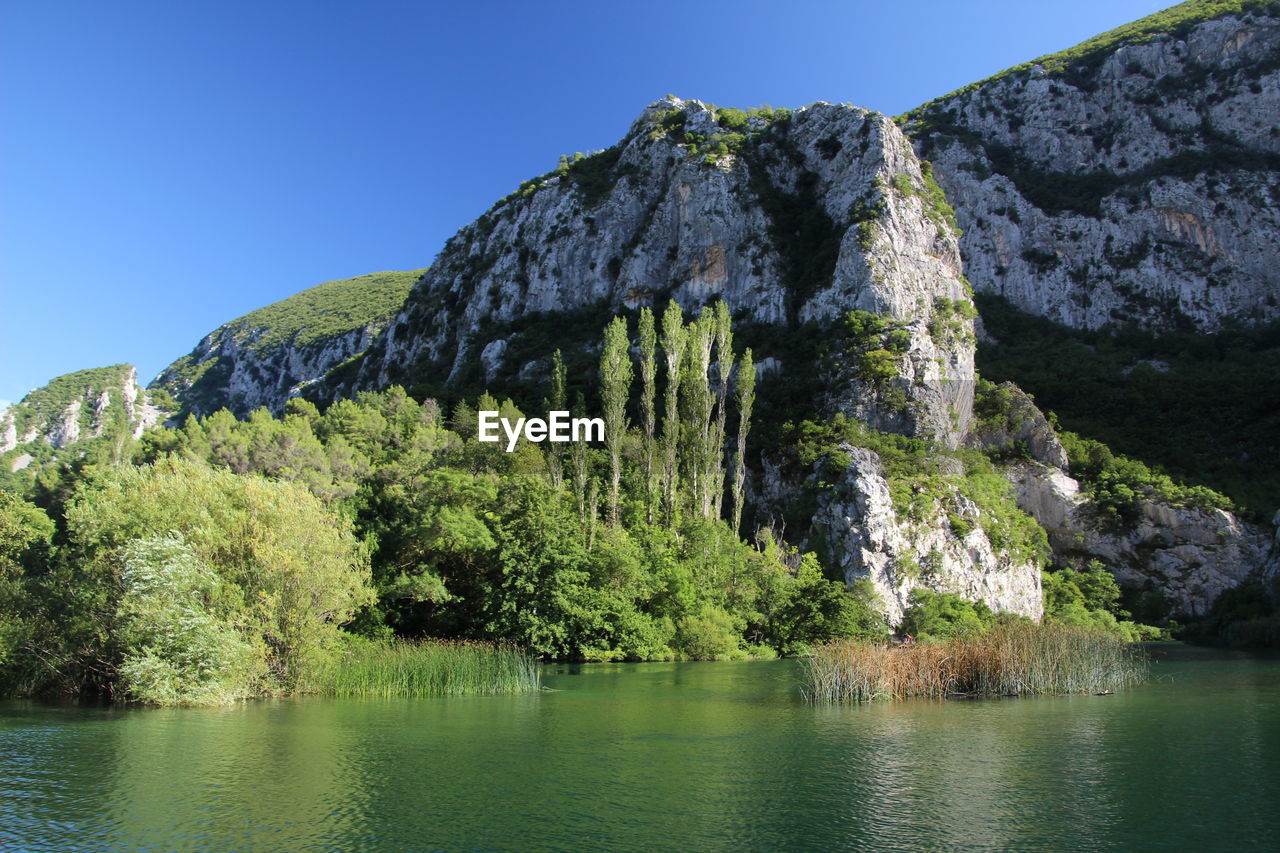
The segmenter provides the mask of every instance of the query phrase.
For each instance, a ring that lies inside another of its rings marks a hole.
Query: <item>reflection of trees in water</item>
[[[158,849],[295,849],[307,844],[331,845],[358,830],[366,798],[364,781],[350,759],[358,750],[362,727],[345,723],[341,703],[318,700],[291,700],[202,709],[130,710],[110,732],[109,807],[117,828],[113,835],[126,845],[146,843]]]

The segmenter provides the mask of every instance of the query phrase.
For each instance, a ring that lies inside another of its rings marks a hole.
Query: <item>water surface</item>
[[[798,662],[548,666],[544,681],[551,689],[532,696],[383,700],[306,699],[253,703],[225,709],[153,710],[0,703],[0,848],[28,850],[831,850],[835,849],[1280,850],[1280,660],[1177,646],[1165,649],[1150,684],[1120,695],[814,707],[797,697]]]

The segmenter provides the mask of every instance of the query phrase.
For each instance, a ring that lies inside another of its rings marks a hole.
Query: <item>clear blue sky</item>
[[[560,154],[605,147],[618,140],[642,106],[668,93],[729,105],[797,106],[817,100],[849,102],[894,114],[1016,63],[1060,49],[1170,4],[1148,0],[837,2],[438,3],[418,2],[173,2],[8,0],[0,8],[0,400],[14,400],[61,372],[120,362],[136,363],[146,382],[218,324],[322,281],[380,270],[425,267],[452,233],[526,178],[553,168]]]

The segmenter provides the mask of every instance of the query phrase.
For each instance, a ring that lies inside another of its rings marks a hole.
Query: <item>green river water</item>
[[[799,698],[797,661],[569,666],[547,667],[544,692],[532,696],[372,700],[305,699],[252,703],[225,709],[166,710],[0,703],[0,848],[19,850],[939,850],[1280,850],[1280,659],[1174,646],[1161,648],[1151,683],[1121,695],[816,706]]]

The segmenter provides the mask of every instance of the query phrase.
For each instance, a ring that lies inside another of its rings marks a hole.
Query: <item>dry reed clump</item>
[[[1062,624],[1009,623],[997,626],[984,634],[953,639],[944,643],[923,643],[891,647],[847,639],[816,648],[805,664],[805,697],[822,701],[897,699],[912,697],[939,698],[954,694],[987,695],[1062,694],[1114,691],[1146,680],[1148,661],[1140,649],[1111,634],[1092,629]]]
[[[316,675],[314,692],[337,696],[407,696],[522,693],[539,690],[540,676],[536,659],[514,646],[478,642],[429,640],[420,642],[364,642],[352,644]]]

